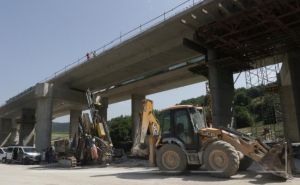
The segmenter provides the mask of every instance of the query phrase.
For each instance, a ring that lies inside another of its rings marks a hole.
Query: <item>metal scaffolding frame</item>
[[[270,65],[265,66],[262,64],[265,64],[267,59],[263,59],[259,60],[253,65],[252,65],[254,69],[250,69],[245,71],[245,76],[246,88],[249,88],[259,86],[263,86],[272,85],[270,84],[276,85],[277,83],[278,77],[277,77],[280,72],[282,64],[284,60],[282,56],[274,56]]]
[[[210,24],[204,25],[198,28],[195,34],[195,38],[201,43],[209,48],[215,49],[222,58],[229,57],[233,58],[229,62],[224,61],[222,65],[226,65],[237,72],[251,69],[252,64],[257,60],[283,53],[296,48],[300,48],[300,0],[255,0],[251,1],[247,0],[236,0],[229,6],[224,3],[219,3],[220,10],[220,14],[224,14],[224,18],[221,20],[217,20]],[[232,16],[226,16],[226,12],[239,12]]]

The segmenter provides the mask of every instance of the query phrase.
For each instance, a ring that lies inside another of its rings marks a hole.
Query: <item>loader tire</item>
[[[208,145],[204,152],[204,164],[206,169],[211,172],[211,175],[217,177],[228,178],[235,174],[238,171],[239,167],[239,157],[238,153],[232,145],[226,142],[222,141],[215,141]]]
[[[187,159],[185,154],[182,149],[178,146],[173,144],[164,144],[157,152],[157,156],[156,160],[158,168],[162,171],[164,172],[177,174],[180,173],[184,172],[187,168]]]
[[[245,157],[240,160],[239,169],[241,171],[245,171],[246,170],[252,165],[253,161],[252,159],[246,156],[243,156]]]

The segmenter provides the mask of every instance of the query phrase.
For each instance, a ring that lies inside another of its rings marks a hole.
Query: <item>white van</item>
[[[34,147],[22,146],[9,146],[7,149],[5,161],[7,163],[12,163],[12,162],[24,164],[35,163],[39,164],[41,161],[41,155],[39,152],[38,153]]]

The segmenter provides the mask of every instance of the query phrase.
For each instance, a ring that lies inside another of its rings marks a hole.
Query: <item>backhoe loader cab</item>
[[[179,105],[168,108],[162,111],[160,116],[159,121],[161,125],[161,137],[162,141],[168,140],[172,140],[172,139],[181,145],[186,149],[199,149],[199,130],[207,127],[204,117],[203,112],[200,112],[202,109],[189,105]]]
[[[157,124],[160,124],[160,134],[156,146],[156,163],[160,170],[167,172],[181,172],[187,169],[191,169],[197,168],[203,165],[212,175],[220,177],[229,177],[235,174],[239,170],[245,170],[250,166],[253,160],[259,163],[265,169],[270,171],[277,175],[285,178],[289,178],[285,152],[286,147],[282,144],[278,144],[276,148],[270,148],[258,140],[249,137],[239,132],[225,128],[212,128],[207,126],[205,119],[205,113],[202,108],[189,105],[178,105],[162,110]],[[145,100],[150,106],[144,108],[145,117],[152,114],[152,111],[147,109],[152,109],[152,102]]]

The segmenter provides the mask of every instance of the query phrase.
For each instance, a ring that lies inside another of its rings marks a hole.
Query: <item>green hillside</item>
[[[69,137],[68,133],[69,135],[69,123],[61,123],[53,122],[52,125],[52,140],[54,140],[62,138],[67,138]]]
[[[65,132],[69,132],[69,124],[68,122],[64,123],[60,123],[54,122],[52,124],[52,131],[54,132],[58,132],[62,133]]]

